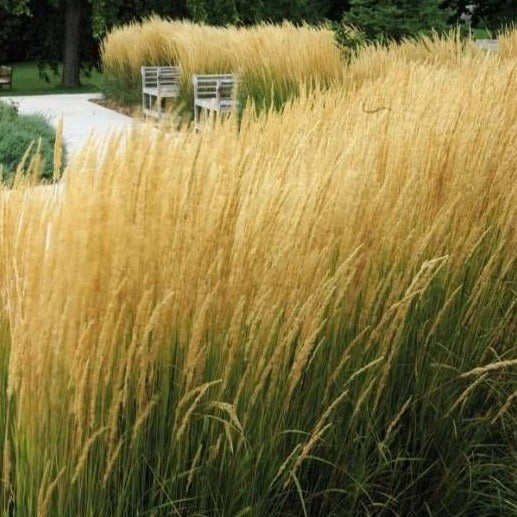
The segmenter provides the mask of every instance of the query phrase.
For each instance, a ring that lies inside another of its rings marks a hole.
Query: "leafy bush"
[[[385,0],[374,2],[370,0],[351,0],[349,10],[344,12],[342,18],[343,25],[349,25],[359,27],[369,41],[384,41],[393,39],[398,41],[408,37],[415,37],[424,32],[428,32],[432,29],[439,31],[445,31],[447,27],[447,19],[451,14],[451,10],[441,8],[439,0],[394,0]]]
[[[16,104],[9,104],[0,102],[0,122],[7,121],[12,121],[18,117],[18,112]]]
[[[36,134],[46,140],[50,140],[53,144],[55,140],[55,131],[53,127],[49,125],[48,121],[43,116],[39,115],[26,115],[22,116],[19,116],[16,123],[16,127],[32,134]]]
[[[31,148],[27,157],[29,161],[39,152],[42,161],[39,176],[42,181],[49,181],[53,178],[54,156],[54,150],[56,138],[56,133],[54,129],[42,115],[18,115],[16,106],[0,103],[0,156],[1,180],[7,183],[11,183],[17,167],[29,148]],[[63,145],[62,151],[64,156],[65,149]]]

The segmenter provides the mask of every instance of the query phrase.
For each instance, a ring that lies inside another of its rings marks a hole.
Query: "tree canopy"
[[[170,16],[184,16],[188,14],[182,1],[174,2],[163,0],[126,0],[0,0],[0,15],[9,20],[18,17],[18,24],[14,24],[13,31],[21,32],[20,24],[27,30],[28,58],[35,59],[42,65],[48,65],[56,71],[58,63],[63,63],[62,85],[66,87],[78,87],[81,67],[90,67],[97,63],[99,42],[109,28],[113,25],[148,15],[153,12]]]
[[[444,30],[447,26],[447,21],[451,14],[451,9],[442,9],[442,0],[349,0],[350,8],[343,13],[342,23],[360,28],[367,39],[372,40],[394,39],[399,40],[405,37],[414,36],[420,32],[432,29],[437,30]]]

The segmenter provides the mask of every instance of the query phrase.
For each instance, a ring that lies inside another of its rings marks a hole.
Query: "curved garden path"
[[[98,141],[105,141],[108,135],[132,127],[135,121],[131,118],[103,107],[90,101],[90,99],[100,99],[103,95],[94,93],[84,94],[61,94],[25,96],[1,97],[2,101],[16,103],[21,114],[43,114],[54,126],[62,116],[63,122],[63,134],[69,155],[73,155],[83,148],[90,136],[94,135]]]

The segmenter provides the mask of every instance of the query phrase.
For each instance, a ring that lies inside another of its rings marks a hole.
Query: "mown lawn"
[[[82,86],[77,89],[69,89],[61,87],[61,67],[59,67],[59,75],[55,75],[52,71],[47,70],[48,80],[41,76],[36,63],[30,62],[16,63],[8,65],[13,67],[13,76],[12,89],[4,88],[0,90],[0,96],[23,95],[31,95],[75,92],[80,93],[93,92],[98,90],[97,85],[101,76],[100,72],[93,70],[90,76],[82,74],[81,78]]]
[[[488,29],[484,28],[472,28],[472,37],[475,39],[491,39],[495,37]]]

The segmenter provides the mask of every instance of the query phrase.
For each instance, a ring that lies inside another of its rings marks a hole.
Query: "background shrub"
[[[447,20],[453,13],[452,9],[443,9],[441,0],[379,0],[375,2],[368,0],[351,0],[350,9],[344,12],[342,18],[342,24],[360,27],[367,39],[373,41],[379,41],[395,39],[399,41],[404,38],[417,36],[423,32],[436,31],[446,31],[448,27]]]
[[[42,181],[49,181],[53,178],[54,158],[54,151],[56,140],[56,131],[42,115],[19,115],[16,106],[0,103],[0,165],[2,169],[2,182],[11,183],[17,167],[30,146],[27,164],[38,152],[42,161],[39,176]],[[61,143],[63,156],[66,148]]]
[[[0,122],[8,121],[12,121],[18,117],[18,112],[17,108],[15,104],[11,104],[0,102]]]

